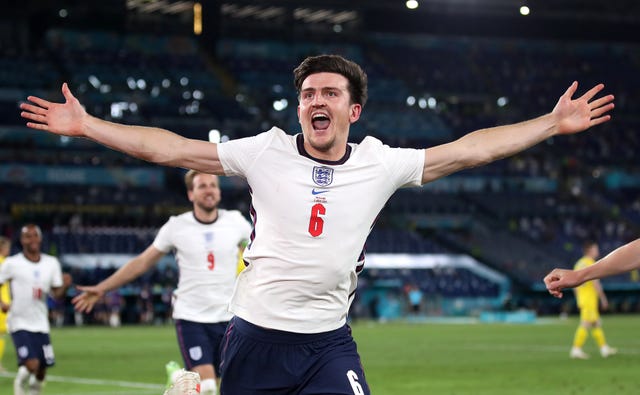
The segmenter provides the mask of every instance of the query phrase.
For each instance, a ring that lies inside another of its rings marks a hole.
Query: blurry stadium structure
[[[15,2],[0,17],[0,233],[15,239],[19,225],[32,220],[45,226],[45,246],[68,266],[78,284],[92,284],[107,276],[119,264],[148,245],[167,216],[190,209],[181,184],[182,171],[149,165],[86,141],[39,134],[23,127],[17,106],[29,93],[61,101],[60,84],[66,80],[91,114],[120,122],[148,124],[168,128],[188,137],[206,139],[210,129],[223,130],[223,139],[252,135],[275,124],[291,132],[298,130],[291,71],[305,55],[330,52],[342,54],[360,63],[370,76],[370,100],[361,120],[352,128],[351,140],[356,142],[369,133],[392,145],[423,147],[449,141],[478,128],[517,121],[549,112],[568,84],[577,79],[583,88],[602,81],[617,98],[613,121],[579,136],[552,139],[517,156],[481,168],[468,170],[417,189],[400,190],[388,203],[366,245],[371,263],[389,255],[409,264],[365,266],[354,316],[393,318],[406,313],[406,286],[415,284],[425,293],[424,313],[464,315],[524,309],[543,315],[573,310],[572,300],[555,301],[542,290],[542,276],[553,266],[569,267],[579,256],[581,239],[595,236],[605,253],[640,235],[640,174],[637,158],[640,142],[640,35],[640,2],[559,0],[538,5],[527,18],[518,14],[519,2],[508,0],[424,0],[413,14],[399,1],[228,1],[202,1],[202,35],[193,34],[194,1],[157,0]],[[169,295],[178,276],[170,260],[123,290],[123,322],[165,320]],[[614,312],[638,312],[640,281],[632,275],[604,280]],[[249,196],[243,180],[224,179],[225,203],[247,213]],[[420,263],[426,255],[434,264]]]

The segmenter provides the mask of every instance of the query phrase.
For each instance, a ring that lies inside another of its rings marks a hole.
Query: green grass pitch
[[[565,320],[544,319],[535,324],[419,323],[392,322],[388,323],[357,322],[352,326],[373,395],[420,395],[435,394],[458,395],[465,394],[474,395],[609,394],[636,394],[640,391],[637,380],[640,363],[640,316],[605,316],[602,320],[609,343],[619,349],[619,354],[607,359],[601,359],[591,338],[584,349],[592,355],[591,360],[569,360],[568,353],[577,322],[577,316]],[[173,326],[128,326],[120,328],[89,327],[53,329],[52,338],[58,363],[49,372],[49,377],[44,395],[127,395],[162,394],[165,379],[164,364],[171,359],[180,361]],[[9,340],[3,363],[11,372],[0,374],[0,394],[10,394],[16,356]]]

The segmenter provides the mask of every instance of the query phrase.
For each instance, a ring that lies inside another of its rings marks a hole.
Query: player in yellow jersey
[[[601,356],[605,358],[616,353],[617,349],[609,347],[606,341],[600,317],[598,301],[604,310],[608,308],[608,301],[598,278],[593,280],[588,281],[574,289],[577,303],[580,313],[580,324],[576,330],[572,348],[570,352],[570,358],[585,359],[589,358],[582,348],[586,341],[590,330],[592,335],[600,350]],[[573,270],[579,270],[593,265],[596,261],[599,255],[599,248],[596,242],[592,241],[586,241],[583,245],[583,257],[576,262]]]
[[[238,258],[237,263],[236,274],[238,275],[244,270],[246,266],[243,257],[244,250],[248,243],[248,240],[242,240],[238,245]]]
[[[7,314],[0,309],[0,373],[6,371],[2,364],[2,360],[6,344],[6,336],[8,332],[7,327]],[[1,266],[5,259],[10,253],[11,243],[9,239],[0,235],[0,264]],[[0,291],[2,294],[1,300],[5,301],[8,303],[10,303],[9,285],[0,285]]]
[[[628,243],[619,247],[598,261],[594,265],[576,271],[567,269],[555,268],[544,277],[544,283],[550,294],[558,298],[563,298],[563,289],[575,287],[587,281],[611,276],[635,270],[640,270],[640,239],[636,239]]]

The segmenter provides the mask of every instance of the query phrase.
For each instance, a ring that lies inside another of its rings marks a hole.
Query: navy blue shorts
[[[195,366],[201,365],[212,364],[215,369],[216,375],[220,376],[220,347],[228,322],[212,323],[201,323],[184,320],[176,320],[175,325],[178,343],[183,360],[185,365],[185,369],[190,370]]]
[[[355,342],[352,337],[350,327],[346,325],[336,330],[315,334],[302,334],[261,328],[235,316],[229,323],[223,344],[221,370],[222,376],[220,395],[369,395],[370,391],[367,385]]]
[[[53,348],[50,341],[50,337],[48,333],[34,332],[29,332],[24,330],[20,330],[15,332],[11,333],[12,339],[17,355],[17,361],[19,366],[24,365],[25,361],[31,359],[39,359],[41,367],[52,367],[55,363],[55,358]]]

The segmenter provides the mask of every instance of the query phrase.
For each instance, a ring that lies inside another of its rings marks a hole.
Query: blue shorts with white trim
[[[13,343],[16,350],[18,366],[24,365],[27,360],[34,359],[39,359],[41,367],[50,367],[55,365],[55,357],[49,334],[41,332],[31,332],[23,330],[19,330],[11,333]]]
[[[352,337],[350,327],[346,325],[336,330],[314,334],[304,334],[261,328],[235,316],[229,323],[223,342],[221,369],[222,377],[220,395],[369,395],[370,391],[367,385],[355,342]]]
[[[201,323],[177,319],[175,325],[177,338],[180,350],[186,369],[190,370],[195,366],[212,364],[218,378],[220,374],[219,366],[220,364],[220,347],[228,322],[210,323]]]

